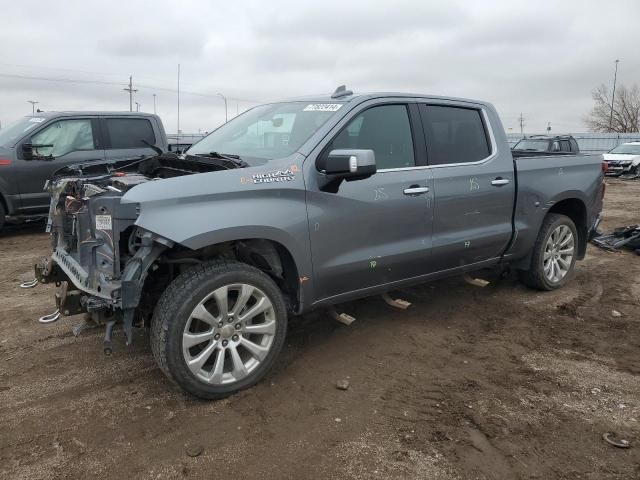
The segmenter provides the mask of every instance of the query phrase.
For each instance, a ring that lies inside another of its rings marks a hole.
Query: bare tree
[[[595,103],[591,113],[583,120],[590,130],[596,132],[610,132],[625,133],[638,132],[640,129],[640,89],[637,84],[630,88],[620,85],[616,90],[612,114],[611,109],[611,97],[607,88],[604,84],[593,90],[592,97]]]

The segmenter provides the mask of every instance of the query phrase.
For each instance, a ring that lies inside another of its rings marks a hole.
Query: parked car
[[[268,372],[284,342],[289,316],[402,287],[486,268],[516,268],[527,285],[540,290],[558,289],[571,279],[575,261],[585,257],[587,240],[598,222],[604,192],[602,156],[569,155],[513,159],[499,118],[493,106],[483,101],[393,93],[356,95],[342,88],[331,95],[260,105],[229,121],[190,148],[185,156],[165,154],[140,162],[110,162],[74,176],[65,171],[51,186],[54,207],[51,215],[53,254],[35,266],[40,282],[62,282],[57,303],[64,315],[88,311],[96,322],[106,324],[105,351],[110,354],[113,325],[121,323],[128,342],[132,342],[132,326],[149,326],[153,355],[166,376],[192,395],[208,399],[221,398],[254,384]]]
[[[115,112],[40,112],[33,116],[27,116],[0,131],[0,230],[7,218],[14,220],[46,215],[49,211],[50,195],[44,189],[44,185],[54,172],[64,166],[81,162],[100,162],[144,155],[156,155],[156,148],[167,150],[166,136],[159,116],[141,113]]]
[[[549,135],[532,135],[521,140],[512,147],[512,153],[513,157],[526,156],[565,155],[574,155],[580,153],[579,147],[577,141],[571,135],[559,135],[555,136]]]
[[[612,176],[620,176],[622,175],[635,177],[640,174],[640,142],[629,142],[617,146],[603,156],[608,165],[606,174]]]

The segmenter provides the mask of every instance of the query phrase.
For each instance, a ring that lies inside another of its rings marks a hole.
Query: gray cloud
[[[74,0],[53,3],[30,0],[18,3],[0,0],[5,21],[0,32],[0,120],[3,124],[31,111],[27,99],[37,99],[45,109],[128,109],[128,96],[122,89],[131,73],[138,91],[136,99],[145,111],[153,111],[153,93],[168,131],[176,130],[177,64],[181,63],[181,126],[184,131],[210,130],[224,119],[223,103],[217,92],[228,96],[230,115],[261,101],[332,91],[341,82],[358,91],[395,90],[479,98],[494,102],[502,116],[505,128],[515,128],[520,111],[527,116],[528,131],[543,130],[549,120],[556,130],[583,130],[582,119],[591,107],[590,91],[601,83],[611,83],[614,59],[621,58],[619,81],[630,84],[640,81],[640,64],[638,58],[640,2],[620,0],[604,8],[599,1],[532,2],[517,0],[427,2],[402,0],[391,3],[360,1],[297,2],[292,0],[223,3],[192,0],[179,2],[169,0],[92,2]],[[6,77],[1,74],[55,78],[57,82]]]

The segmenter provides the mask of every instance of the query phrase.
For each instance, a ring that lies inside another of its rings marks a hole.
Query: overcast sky
[[[157,109],[169,133],[177,130],[177,65],[181,64],[180,128],[184,133],[209,130],[224,121],[224,104],[217,92],[229,97],[229,116],[260,102],[307,94],[330,92],[343,83],[357,92],[405,91],[477,98],[494,102],[506,128],[519,132],[518,117],[522,111],[526,119],[525,132],[543,131],[549,121],[554,131],[586,131],[582,119],[592,106],[591,91],[597,84],[612,84],[615,58],[620,59],[618,82],[630,85],[640,82],[640,1],[432,1],[257,1],[88,1],[0,0],[3,21],[0,30],[0,121],[4,125],[32,111],[26,100],[37,100],[43,110],[129,110],[128,94],[122,90],[132,74],[141,110],[153,113],[153,93],[157,95]]]

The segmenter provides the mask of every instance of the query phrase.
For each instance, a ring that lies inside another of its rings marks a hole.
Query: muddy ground
[[[74,478],[250,478],[279,479],[326,478],[517,479],[640,479],[640,257],[630,252],[609,253],[590,246],[586,260],[578,265],[575,281],[561,291],[542,293],[527,289],[512,278],[494,281],[483,289],[456,278],[398,293],[414,305],[407,311],[396,311],[377,297],[351,303],[341,309],[358,318],[349,328],[319,313],[291,320],[288,341],[274,371],[259,386],[220,402],[203,402],[187,397],[170,385],[154,364],[144,332],[139,333],[133,346],[127,349],[119,332],[113,357],[102,356],[100,329],[86,332],[76,339],[70,329],[81,317],[71,317],[49,325],[38,325],[36,318],[52,310],[53,287],[19,290],[18,281],[30,278],[34,259],[47,253],[47,238],[40,225],[12,229],[0,235],[0,477],[15,479]],[[640,181],[608,181],[604,229],[640,222]],[[633,443],[629,450],[606,444],[601,435],[612,431]],[[350,390],[337,390],[335,381],[349,379]],[[203,448],[198,457],[187,456],[187,448]]]

